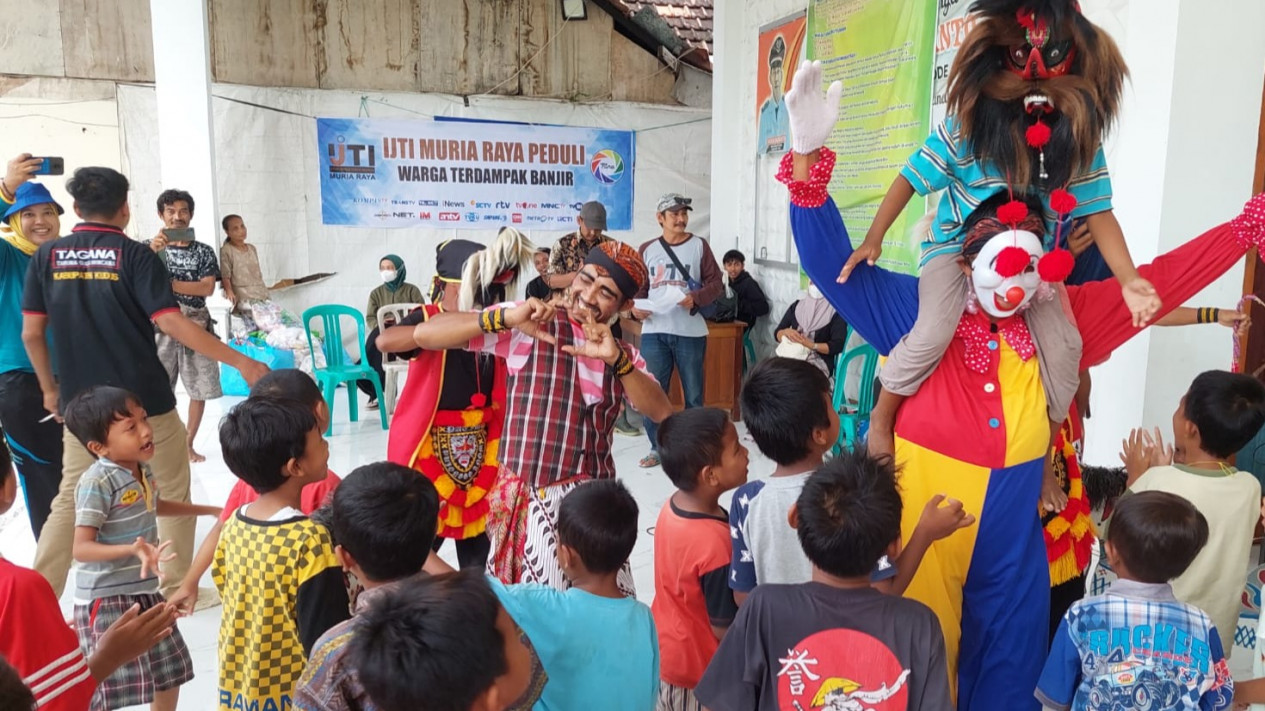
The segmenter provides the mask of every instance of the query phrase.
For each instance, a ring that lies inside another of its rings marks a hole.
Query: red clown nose
[[[1022,302],[1026,294],[1025,290],[1022,287],[1014,286],[1006,291],[1005,299],[1012,305],[1016,305]]]

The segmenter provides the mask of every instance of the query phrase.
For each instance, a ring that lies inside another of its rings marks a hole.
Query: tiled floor
[[[641,470],[636,463],[648,449],[646,438],[617,436],[613,445],[618,474],[639,501],[641,532],[631,562],[639,598],[648,604],[653,596],[653,529],[659,510],[674,489],[660,468]],[[183,711],[208,711],[215,708],[216,668],[216,642],[221,607],[201,611],[179,623],[194,660],[196,678],[183,688],[179,708]],[[330,469],[343,476],[357,467],[384,458],[387,436],[382,429],[376,412],[366,412],[362,406],[360,422],[349,423],[344,390],[340,389],[334,415],[334,433],[330,440]],[[218,443],[216,423],[241,398],[224,398],[208,403],[203,426],[195,446],[208,460],[193,467],[192,496],[196,503],[221,504],[236,481],[223,462]],[[0,518],[0,554],[19,564],[29,566],[33,558],[35,546],[27,521],[25,507],[20,496],[12,511]],[[764,478],[773,472],[773,463],[761,456],[740,424],[739,430],[751,453],[750,478]],[[1250,678],[1251,656],[1240,649],[1231,660],[1232,671],[1241,678]],[[442,557],[455,565],[455,551],[450,544],[441,551]],[[199,542],[211,525],[210,519],[200,519],[198,527]],[[180,395],[180,412],[186,412],[187,398]],[[69,595],[61,601],[69,616]],[[211,587],[208,574],[202,586]],[[726,496],[721,503],[728,508]]]
[[[637,437],[616,436],[614,450],[619,475],[635,496],[640,506],[640,535],[631,561],[639,599],[649,603],[653,595],[653,529],[659,510],[674,489],[660,468],[643,470],[636,465],[649,447],[644,435]],[[330,439],[330,469],[343,476],[357,467],[384,458],[387,438],[376,412],[365,412],[362,397],[359,423],[349,423],[344,390],[340,390],[334,413],[334,434]],[[179,625],[192,654],[197,677],[182,689],[179,707],[182,711],[203,711],[215,708],[214,693],[216,686],[216,641],[221,607],[213,607],[182,620]],[[194,447],[207,457],[207,462],[193,465],[192,496],[196,503],[222,504],[236,480],[223,462],[216,434],[216,423],[240,398],[224,398],[207,404],[204,422]],[[34,556],[35,544],[29,528],[24,504],[20,496],[13,509],[0,519],[0,554],[21,565],[30,566]],[[769,476],[773,469],[772,463],[761,456],[749,440],[746,445],[752,450],[750,474],[752,478]],[[203,517],[198,523],[198,541],[210,529],[212,521]],[[447,544],[440,555],[455,565],[455,549]],[[186,413],[187,397],[180,395],[180,413]],[[70,606],[68,593],[62,602],[69,615]],[[204,587],[212,586],[208,575],[203,582]]]

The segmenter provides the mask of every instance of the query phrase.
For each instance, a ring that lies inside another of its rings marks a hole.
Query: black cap
[[[779,35],[774,40],[770,49],[768,59],[768,63],[770,67],[783,64],[787,49],[784,39]]]
[[[460,282],[462,278],[462,271],[467,260],[476,253],[486,248],[482,244],[464,239],[453,239],[441,243],[437,249],[436,265],[437,275],[441,280],[452,282]]]

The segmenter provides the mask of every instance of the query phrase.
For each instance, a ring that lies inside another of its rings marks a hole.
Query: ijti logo
[[[452,222],[460,221],[460,217],[459,213],[453,212],[439,212],[438,217],[439,221]]]
[[[606,184],[612,184],[618,182],[624,173],[624,162],[620,154],[610,149],[605,149],[594,154],[590,167],[593,176],[600,182]]]
[[[479,214],[472,212],[467,212],[465,215],[465,221],[470,222],[479,222]]]
[[[371,145],[355,144],[346,143],[344,136],[339,136],[335,143],[327,144],[327,148],[331,174],[375,174],[376,164],[375,147]]]

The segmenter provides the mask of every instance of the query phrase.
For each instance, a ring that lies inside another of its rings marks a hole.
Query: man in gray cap
[[[594,200],[583,204],[577,217],[578,230],[564,236],[557,241],[551,251],[549,268],[544,277],[546,282],[557,296],[568,288],[583,265],[590,249],[594,246],[613,239],[603,234],[607,226],[607,211],[602,203]]]
[[[708,326],[700,310],[713,302],[723,294],[724,288],[720,268],[707,241],[687,231],[692,199],[676,193],[662,195],[657,205],[657,219],[662,229],[662,236],[644,243],[639,250],[649,272],[649,279],[636,298],[657,301],[670,296],[676,304],[654,313],[633,308],[633,317],[643,322],[641,348],[649,371],[667,393],[674,369],[679,375],[686,408],[701,407],[703,403],[704,363]],[[645,426],[651,448],[650,453],[639,462],[643,468],[659,465],[657,430],[654,422],[647,420]]]

